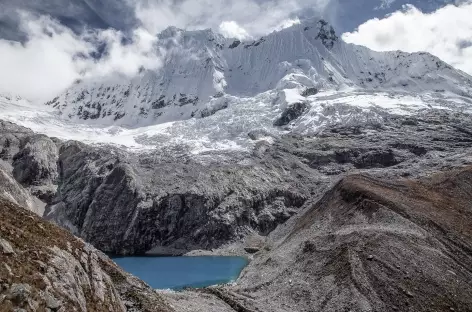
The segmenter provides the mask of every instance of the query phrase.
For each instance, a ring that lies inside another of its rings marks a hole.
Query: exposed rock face
[[[311,87],[312,88],[308,88],[303,91],[301,95],[305,97],[312,96],[312,95],[316,95],[319,91],[317,88]]]
[[[318,35],[317,34],[316,39],[320,39],[325,47],[329,49],[332,49],[335,43],[339,38],[336,35],[333,27],[328,24],[325,20],[320,20],[318,23],[320,27]]]
[[[58,149],[57,145],[59,142],[44,135],[38,135],[26,128],[4,121],[0,121],[0,168],[2,167],[5,172],[13,176],[18,183],[27,188],[32,195],[45,202],[49,202],[56,192],[57,169]],[[30,205],[21,204],[23,206],[30,207]]]
[[[124,272],[102,253],[58,227],[42,220],[29,212],[10,202],[0,199],[0,311],[142,311],[169,312],[173,311],[164,300],[144,283]]]
[[[284,126],[289,124],[289,123],[302,116],[305,111],[308,110],[308,106],[306,103],[300,102],[299,103],[295,103],[293,104],[285,110],[279,118],[274,122],[274,126]]]
[[[56,162],[58,158],[58,149],[55,143],[49,138],[43,135],[27,136],[20,146],[20,150],[13,158],[13,174],[16,180],[22,184],[27,186],[36,185],[42,185],[55,184],[57,177],[57,167]]]
[[[395,180],[377,179],[364,175],[356,175],[345,178],[300,216],[289,232],[272,251],[262,251],[245,271],[237,286],[220,291],[226,296],[246,307],[248,311],[346,311],[472,311],[472,271],[472,166],[416,180]]]
[[[11,176],[6,172],[0,168],[0,197],[13,202],[18,205],[19,205],[42,216],[44,210],[44,206],[40,207],[38,202],[34,200],[33,196],[26,190]]]
[[[180,159],[159,159],[157,154],[134,155],[102,148],[94,148],[71,141],[61,147],[59,160],[60,186],[53,204],[48,209],[46,217],[66,227],[101,249],[109,252],[123,254],[143,253],[157,246],[181,249],[183,253],[193,249],[209,249],[242,237],[253,231],[266,234],[295,214],[305,201],[308,191],[290,174],[278,168],[275,164],[243,158],[248,164],[235,166],[234,159],[219,159],[218,163],[206,157],[198,160],[188,158]]]
[[[31,130],[14,124],[6,121],[0,120],[0,147],[1,145],[0,158],[4,161],[13,161],[13,157],[20,151],[21,140],[26,137],[34,134]]]

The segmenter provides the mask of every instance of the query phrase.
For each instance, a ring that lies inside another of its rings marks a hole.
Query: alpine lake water
[[[228,283],[236,280],[243,269],[248,263],[248,259],[241,257],[207,256],[200,256],[198,257],[119,257],[113,259],[120,267],[129,273],[134,275],[144,281],[152,287],[156,289],[164,289],[181,290],[185,288],[201,288],[214,285]]]

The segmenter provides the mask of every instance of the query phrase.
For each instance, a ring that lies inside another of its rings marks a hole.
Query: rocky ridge
[[[385,179],[373,178],[367,175],[351,175],[341,180],[318,201],[309,206],[271,251],[261,250],[234,287],[217,289],[213,292],[235,301],[250,311],[316,311],[471,311],[472,226],[471,221],[472,171],[470,167],[443,172],[419,179]]]
[[[277,138],[272,145],[263,140],[259,142],[251,153],[221,155],[212,153],[189,157],[167,157],[154,153],[135,155],[116,151],[113,156],[100,148],[91,149],[76,143],[62,147],[59,165],[69,169],[60,171],[60,186],[46,217],[74,231],[78,235],[107,251],[126,254],[143,253],[155,247],[167,247],[185,252],[195,249],[212,249],[254,233],[265,236],[302,209],[310,198],[321,196],[327,188],[339,178],[349,173],[366,171],[373,175],[394,177],[403,176],[417,177],[425,174],[471,163],[471,137],[464,129],[470,129],[470,123],[465,116],[438,111],[428,111],[416,118],[406,117],[391,118],[381,127],[352,128],[332,127],[316,138],[290,135]]]
[[[387,311],[470,311],[467,294],[470,290],[470,224],[470,166],[472,162],[472,125],[468,114],[451,111],[427,109],[414,116],[387,115],[382,123],[351,127],[339,125],[329,126],[317,136],[305,136],[294,133],[275,137],[258,131],[247,135],[258,141],[250,152],[210,152],[197,155],[159,151],[136,154],[110,146],[93,146],[73,141],[49,140],[57,145],[57,153],[46,152],[35,160],[35,152],[25,153],[21,149],[31,150],[31,140],[38,136],[27,129],[6,122],[2,123],[3,137],[11,138],[5,149],[3,167],[11,182],[17,153],[35,164],[57,164],[40,167],[53,171],[47,174],[42,170],[29,171],[38,174],[30,180],[46,184],[57,183],[57,192],[48,202],[46,217],[60,224],[103,250],[123,254],[140,254],[150,251],[179,254],[196,249],[224,248],[228,243],[241,244],[248,236],[262,237],[257,245],[243,245],[253,260],[235,285],[179,293],[159,292],[166,302],[155,306],[182,311],[203,311],[212,307],[221,311],[308,311],[314,307],[328,311],[347,309],[354,311],[382,310]],[[42,306],[47,298],[28,282],[8,280],[4,300],[22,306]],[[78,241],[73,236],[24,212],[15,218],[9,211],[3,222],[26,222],[47,224],[48,231],[66,233],[65,241]],[[27,246],[17,245],[11,230],[2,235],[2,248],[7,255]],[[64,258],[64,251],[73,257],[78,253],[66,243],[58,248],[43,246],[53,255],[49,259]],[[118,286],[106,265],[103,270],[113,281],[105,286],[117,299],[123,286]],[[88,259],[107,259],[92,248],[79,240]],[[29,300],[17,304],[12,293],[35,293]],[[54,302],[69,302],[67,293],[53,293]],[[31,185],[16,183],[18,189],[31,196]],[[143,298],[136,298],[134,305],[139,307]],[[67,255],[65,262],[70,263],[77,261]],[[240,255],[246,253],[242,248],[235,251]],[[40,135],[39,142],[50,142]],[[26,233],[36,231],[28,225]],[[109,280],[100,273],[102,282]],[[14,228],[26,228],[15,223]],[[9,225],[0,227],[4,232]]]

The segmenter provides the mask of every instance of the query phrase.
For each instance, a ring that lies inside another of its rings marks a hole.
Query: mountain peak
[[[69,119],[109,125],[119,125],[133,127],[208,116],[228,107],[229,103],[242,98],[253,97],[266,92],[275,96],[284,90],[313,88],[327,90],[335,90],[346,87],[358,89],[415,92],[442,90],[457,94],[470,94],[470,77],[426,53],[376,52],[363,47],[344,43],[336,34],[332,26],[323,19],[310,19],[252,41],[243,41],[226,38],[210,29],[198,30],[184,30],[174,27],[167,28],[159,35],[158,50],[164,50],[163,66],[158,70],[141,73],[135,77],[124,79],[111,78],[92,84],[84,81],[73,86],[63,94],[47,103],[57,109],[62,116]]]
[[[336,34],[334,29],[329,23],[322,19],[320,19],[316,24],[317,29],[318,33],[316,36],[316,39],[320,39],[322,41],[323,45],[329,49],[333,47],[334,43],[338,41],[339,39]],[[306,31],[310,29],[310,25],[306,25],[305,27],[304,25],[304,31]]]

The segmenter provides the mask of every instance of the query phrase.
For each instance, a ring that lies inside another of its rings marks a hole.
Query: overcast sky
[[[177,6],[173,0],[148,1],[144,0],[123,0],[129,2],[140,25],[130,32],[133,44],[123,45],[123,33],[116,30],[104,30],[90,29],[78,35],[48,16],[39,17],[25,12],[19,15],[21,30],[27,34],[29,39],[24,44],[0,40],[0,92],[20,95],[33,100],[45,100],[54,97],[77,79],[85,77],[98,77],[117,72],[128,75],[133,75],[143,66],[147,68],[158,68],[161,60],[152,53],[157,33],[170,25],[189,29],[212,28],[226,36],[244,39],[256,38],[278,29],[289,26],[303,18],[321,13],[330,0],[180,0]],[[413,7],[408,7],[385,18],[366,21],[355,31],[343,34],[342,38],[348,42],[365,45],[376,50],[429,51],[454,66],[472,74],[472,0],[457,7],[450,5],[426,15]],[[107,50],[106,56],[99,59],[91,57],[97,50],[97,43],[106,44]]]

